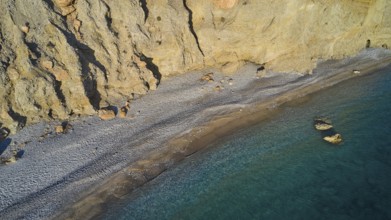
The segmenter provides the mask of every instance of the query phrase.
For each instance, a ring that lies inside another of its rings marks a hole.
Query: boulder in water
[[[330,124],[324,123],[317,123],[316,125],[315,123],[315,128],[318,130],[323,131],[328,130],[334,127]]]
[[[330,143],[334,144],[338,144],[342,142],[342,136],[339,134],[337,133],[331,136],[327,136],[323,137],[324,140]]]
[[[321,131],[322,138],[326,141],[333,144],[338,144],[342,142],[342,136],[334,130],[333,126],[330,119],[322,117],[317,117],[319,118],[315,118],[314,123],[315,129]]]

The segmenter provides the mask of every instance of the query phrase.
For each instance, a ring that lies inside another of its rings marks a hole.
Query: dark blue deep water
[[[308,101],[297,105],[290,104],[282,107],[281,113],[269,120],[252,127],[244,129],[201,152],[197,153],[137,190],[119,204],[112,204],[104,219],[355,219],[391,219],[391,67],[371,75],[355,78],[313,95]],[[313,118],[319,115],[328,116],[333,122],[335,129],[342,134],[344,141],[341,145],[336,146],[323,142],[319,133],[313,127]]]

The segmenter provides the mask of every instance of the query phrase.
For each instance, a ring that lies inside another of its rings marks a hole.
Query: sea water
[[[391,67],[373,74],[359,77],[347,81],[313,95],[304,103],[281,106],[281,112],[271,119],[249,128],[244,129],[201,152],[196,153],[135,191],[120,203],[110,204],[107,212],[101,218],[106,219],[356,219],[391,219]],[[322,140],[320,133],[313,128],[313,120],[315,116],[326,116],[332,120],[335,130],[341,134],[344,140],[341,145],[332,145]]]

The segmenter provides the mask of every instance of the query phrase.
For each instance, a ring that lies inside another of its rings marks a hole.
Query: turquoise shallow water
[[[299,105],[286,105],[276,117],[253,127],[247,128],[203,151],[195,154],[137,190],[120,203],[108,205],[108,212],[101,216],[104,219],[391,219],[391,67],[375,74],[353,79],[313,95],[309,101]],[[320,133],[313,129],[313,118],[319,115],[325,115],[332,119],[335,129],[344,137],[344,142],[338,146],[331,145],[322,141]]]

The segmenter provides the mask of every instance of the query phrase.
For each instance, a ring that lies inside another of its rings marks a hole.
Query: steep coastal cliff
[[[182,73],[191,70],[213,67],[221,68],[226,73],[233,72],[245,63],[264,64],[266,68],[276,71],[293,71],[310,73],[319,59],[336,59],[353,55],[365,47],[386,47],[391,44],[391,17],[387,15],[391,10],[391,0],[324,0],[320,1],[304,0],[293,1],[239,0],[201,0],[197,1],[183,0],[52,0],[0,0],[0,31],[0,127],[5,127],[14,132],[27,124],[53,119],[66,119],[73,115],[94,115],[96,110],[109,104],[130,99],[136,94],[145,94],[149,90],[155,90],[162,78]]]

